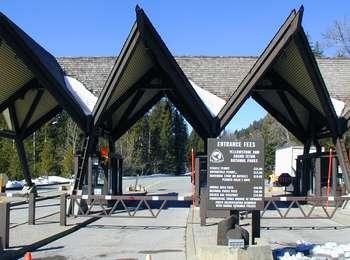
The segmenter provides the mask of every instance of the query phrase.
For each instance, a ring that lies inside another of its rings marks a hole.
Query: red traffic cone
[[[31,252],[27,252],[24,256],[24,260],[32,260],[32,253]]]

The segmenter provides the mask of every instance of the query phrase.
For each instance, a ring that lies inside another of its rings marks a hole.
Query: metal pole
[[[67,206],[67,196],[64,192],[64,194],[61,194],[60,199],[60,225],[62,226],[66,226],[67,222],[66,210]]]
[[[5,249],[9,248],[9,237],[10,217],[10,204],[7,202],[3,203],[0,203],[0,240],[1,244],[0,248]]]
[[[333,171],[332,169],[333,176],[332,174],[332,194],[333,196],[337,196],[336,192],[337,188],[337,183],[338,167],[338,162],[337,157],[334,157],[333,155],[332,167]],[[339,194],[340,197],[343,194]]]
[[[29,197],[28,210],[28,224],[31,225],[35,225],[35,207],[36,203],[35,194],[31,193],[29,193]]]

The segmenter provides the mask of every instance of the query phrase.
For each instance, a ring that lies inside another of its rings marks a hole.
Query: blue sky
[[[335,19],[350,18],[350,1],[293,1],[289,0],[239,1],[188,1],[183,0],[171,1],[118,1],[76,0],[72,1],[64,0],[57,1],[29,0],[0,0],[0,10],[55,56],[113,56],[118,54],[135,20],[134,9],[137,3],[144,9],[170,50],[174,55],[204,55],[257,56],[261,53],[293,8],[297,9],[303,4],[305,8],[303,23],[304,30],[311,36],[311,40],[323,42],[322,33],[326,32]],[[228,128],[232,130],[248,126],[251,121],[264,117],[265,111],[249,100],[231,122]],[[333,55],[332,49],[325,49],[327,55]]]

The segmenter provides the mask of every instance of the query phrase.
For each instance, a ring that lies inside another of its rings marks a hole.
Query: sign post
[[[264,146],[262,140],[236,140],[227,138],[217,139],[208,139],[208,164],[207,169],[208,191],[208,209],[225,210],[229,210],[233,213],[242,210],[258,211],[263,210],[264,204],[264,176],[263,172],[264,166]],[[260,224],[255,221],[261,221],[256,219],[257,213],[254,213],[254,227],[259,228]],[[256,230],[253,230],[252,235],[260,233]]]

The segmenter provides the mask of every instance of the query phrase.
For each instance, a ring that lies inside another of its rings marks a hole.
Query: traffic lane
[[[138,184],[145,187],[149,194],[170,194],[175,193],[182,196],[190,195],[192,191],[191,176],[166,176],[143,176],[138,178]],[[127,191],[130,185],[135,185],[136,181],[136,177],[128,177],[123,179],[123,191]]]
[[[134,218],[103,218],[74,233],[47,245],[33,252],[33,257],[37,258],[62,257],[69,259],[145,259],[146,254],[151,254],[153,260],[161,260],[165,259],[169,260],[186,259],[185,250],[185,240],[186,224],[189,208],[168,208],[160,213],[159,217],[154,219]],[[141,214],[147,214],[145,209]]]

